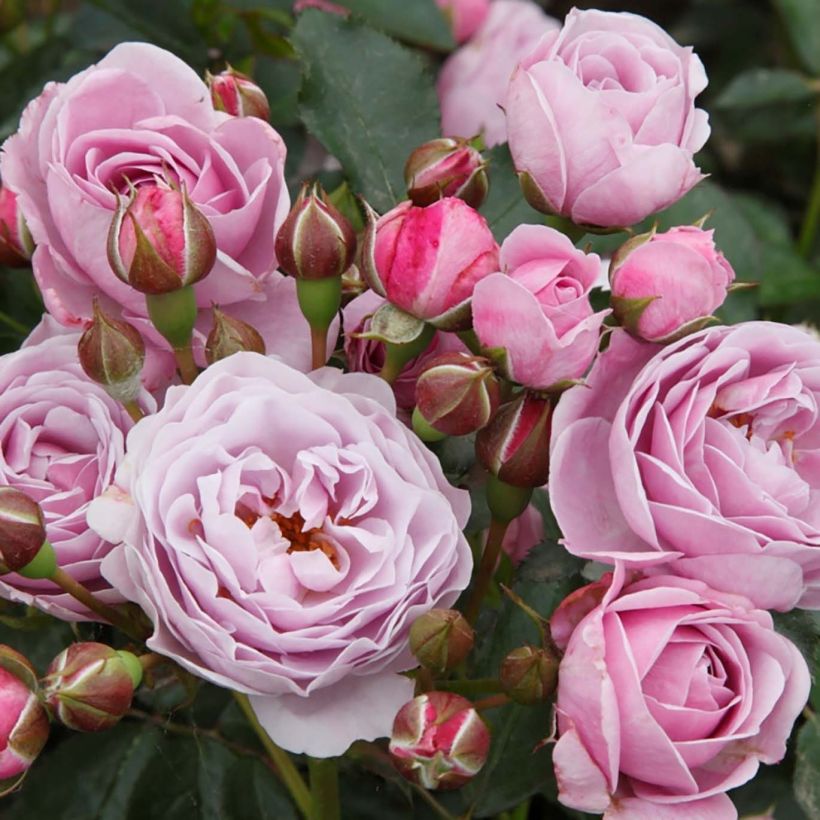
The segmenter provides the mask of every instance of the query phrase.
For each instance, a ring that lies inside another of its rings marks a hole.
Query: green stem
[[[495,678],[480,678],[482,679],[436,681],[432,688],[438,691],[448,691],[467,696],[482,693],[496,693],[501,692],[501,685],[499,680]]]
[[[484,598],[490,587],[500,555],[503,540],[510,522],[492,517],[486,544],[475,579],[472,591],[464,611],[465,617],[470,624],[474,624],[478,616]]]
[[[404,343],[385,342],[385,360],[379,376],[390,384],[394,382],[408,363],[427,349],[435,334],[435,328],[428,324],[423,329],[416,339],[410,342]]]
[[[261,741],[271,761],[277,769],[295,804],[302,815],[309,820],[312,816],[312,802],[310,792],[299,771],[288,754],[276,745],[259,722],[247,696],[247,695],[233,691],[233,695],[241,710]]]
[[[312,803],[312,811],[309,820],[340,820],[341,815],[339,798],[338,765],[336,759],[332,758],[319,759],[310,757],[308,761],[310,776]]]
[[[0,312],[0,321],[16,333],[25,336],[29,334],[31,328],[28,328],[23,324],[12,317],[1,311]]]
[[[511,700],[506,694],[500,693],[474,702],[474,708],[478,711],[485,711],[489,709],[496,708],[509,704]]]
[[[805,258],[810,258],[813,249],[818,227],[820,223],[820,106],[816,109],[817,119],[817,130],[818,138],[816,162],[813,181],[808,204],[805,213],[798,240],[798,251]]]
[[[189,385],[193,383],[199,373],[199,370],[195,363],[191,343],[189,342],[186,346],[174,349],[174,353],[178,369],[183,382]]]
[[[127,402],[124,402],[123,405],[125,409],[134,422],[140,421],[145,415],[135,400]]]
[[[328,327],[319,327],[311,325],[310,327],[312,360],[312,369],[314,370],[325,366],[327,359],[327,337]]]

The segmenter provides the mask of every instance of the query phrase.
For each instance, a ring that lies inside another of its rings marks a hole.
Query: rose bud
[[[120,199],[108,236],[108,260],[116,275],[137,290],[147,294],[163,294],[175,291],[199,281],[209,274],[216,260],[216,241],[209,221],[193,204],[186,193],[163,184],[150,183],[141,185],[129,199]]]
[[[502,406],[489,424],[479,432],[476,441],[476,457],[488,471],[506,484],[518,487],[537,487],[546,483],[549,470],[549,444],[551,421],[551,406],[549,401],[526,391],[513,401]]]
[[[36,672],[26,658],[8,646],[0,645],[0,797],[4,796],[19,786],[27,771],[45,744],[48,737],[50,727],[47,714],[36,693],[37,681]]]
[[[498,408],[500,401],[500,388],[491,364],[487,359],[464,353],[452,352],[435,357],[426,367],[419,377],[416,386],[416,401],[418,410],[425,422],[441,433],[448,435],[467,435],[486,426]]]
[[[451,609],[433,609],[422,615],[413,622],[409,634],[410,649],[422,666],[435,672],[442,672],[457,666],[466,659],[474,644],[474,631],[461,613]]]
[[[0,265],[8,267],[20,267],[27,266],[34,249],[33,241],[19,206],[16,195],[7,188],[0,186]]]
[[[531,646],[524,646],[512,650],[504,659],[501,665],[499,677],[503,690],[513,701],[525,705],[529,705],[548,700],[554,692],[557,686],[559,659],[544,649]]]
[[[43,681],[45,700],[57,719],[67,727],[77,731],[88,732],[102,731],[115,725],[130,708],[134,692],[141,679],[141,667],[137,658],[130,653],[116,650],[107,645],[93,642],[84,642],[71,645],[53,660]]]
[[[470,327],[470,302],[476,282],[499,270],[499,249],[484,217],[459,198],[447,197],[425,207],[417,207],[407,200],[376,221],[374,213],[369,209],[362,258],[362,271],[372,289],[402,311],[439,328],[453,331]]]
[[[206,72],[206,83],[210,89],[214,109],[239,117],[253,116],[266,121],[270,119],[270,105],[264,92],[248,76],[230,67],[215,76]]]
[[[286,273],[299,279],[313,280],[340,277],[352,264],[356,249],[356,236],[351,224],[332,204],[320,185],[305,183],[276,237],[275,250],[281,269]]]
[[[259,353],[264,355],[266,351],[264,340],[256,329],[248,323],[230,316],[214,306],[213,311],[214,324],[206,340],[205,355],[209,365],[238,352],[247,351]]]
[[[425,143],[414,150],[410,155],[405,166],[404,173],[410,200],[417,206],[426,206],[445,197],[458,197],[474,208],[480,208],[487,195],[489,184],[485,163],[479,151],[474,148],[465,139],[439,138]]]
[[[394,721],[389,747],[395,766],[405,778],[427,789],[453,789],[462,786],[478,773],[486,761],[490,743],[489,729],[471,703],[460,695],[446,692],[433,691],[414,698],[400,709]]]
[[[714,321],[712,314],[725,300],[728,288],[735,277],[732,267],[715,245],[713,239],[714,231],[694,226],[681,226],[662,233],[651,232],[631,239],[615,253],[610,267],[611,299],[615,316],[632,335],[653,342],[673,341]]]
[[[46,540],[46,532],[43,514],[39,505],[25,493],[12,487],[4,486],[0,488],[0,575],[10,572],[16,572],[32,562],[37,556]]]
[[[93,323],[85,330],[78,343],[79,360],[84,372],[94,381],[103,386],[108,394],[117,401],[128,403],[135,401],[142,389],[140,375],[145,359],[145,344],[139,332],[131,323],[118,320],[104,313],[95,298],[93,306]]]
[[[456,43],[462,43],[470,39],[481,27],[488,15],[490,8],[490,0],[436,0],[437,4],[449,21]]]

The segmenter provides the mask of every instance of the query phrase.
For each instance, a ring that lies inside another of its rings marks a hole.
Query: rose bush
[[[394,417],[390,390],[376,378],[324,369],[312,380],[281,363],[257,354],[241,353],[213,365],[190,387],[171,387],[162,410],[138,423],[128,439],[128,459],[117,475],[117,489],[94,504],[88,521],[104,536],[123,542],[104,563],[105,578],[148,613],[155,630],[147,645],[205,679],[249,694],[262,726],[285,748],[318,756],[341,755],[353,740],[388,735],[395,712],[412,694],[412,681],[396,674],[414,665],[406,637],[413,618],[434,607],[448,607],[469,581],[472,555],[461,531],[470,507],[465,493],[448,485],[434,456]]]

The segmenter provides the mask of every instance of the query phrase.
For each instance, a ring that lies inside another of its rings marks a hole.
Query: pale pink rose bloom
[[[107,259],[106,240],[119,195],[128,195],[129,186],[164,178],[185,187],[192,201],[210,221],[217,241],[217,261],[209,276],[195,286],[198,304],[205,309],[215,303],[241,318],[259,302],[267,307],[257,314],[270,326],[257,328],[272,344],[267,348],[299,366],[309,348],[309,332],[306,322],[296,337],[280,333],[277,323],[295,304],[295,283],[279,284],[273,240],[290,207],[284,178],[285,146],[275,129],[256,117],[237,118],[214,110],[209,89],[193,70],[170,53],[149,44],[127,43],[115,47],[103,60],[64,83],[52,83],[25,109],[18,133],[6,141],[0,163],[4,183],[15,192],[37,246],[32,262],[48,311],[63,324],[77,328],[90,318],[92,297],[99,296],[104,308],[136,324],[150,346],[145,381],[156,388],[174,372],[168,344],[153,330],[146,317],[145,297],[117,278]],[[211,318],[202,315],[198,329],[206,335]],[[112,100],[128,101],[113,106]]]
[[[543,518],[536,505],[530,504],[522,514],[512,521],[508,527],[502,542],[502,549],[506,552],[514,567],[526,559],[532,549],[544,539],[544,527]]]
[[[437,88],[442,113],[442,132],[445,136],[472,137],[481,133],[487,146],[491,147],[507,140],[507,130],[502,106],[509,80],[518,63],[537,43],[546,32],[560,28],[560,23],[543,12],[539,6],[529,0],[495,0],[490,3],[489,13],[471,40],[447,59],[438,77]]]
[[[694,226],[681,226],[662,233],[654,233],[647,240],[624,255],[617,254],[611,270],[611,291],[614,299],[629,300],[653,299],[635,320],[624,319],[625,326],[635,335],[649,341],[661,340],[682,330],[688,324],[710,316],[725,300],[728,288],[735,278],[734,270],[713,242],[713,230],[706,231]],[[620,312],[616,304],[615,312],[618,317]]]
[[[48,539],[54,547],[59,566],[107,602],[119,602],[124,599],[100,576],[100,563],[112,546],[86,527],[86,513],[90,502],[108,488],[125,454],[125,436],[134,423],[119,404],[84,374],[76,354],[80,333],[65,330],[47,316],[19,350],[0,357],[0,484],[20,490],[39,503],[43,511]],[[0,576],[0,597],[38,607],[63,620],[99,620],[95,615],[49,580],[30,580],[15,573]],[[147,412],[156,408],[152,398],[146,393],[137,399]]]
[[[544,208],[583,224],[626,227],[675,202],[703,177],[691,159],[709,137],[708,114],[694,106],[694,99],[707,85],[704,67],[690,47],[681,47],[655,23],[634,14],[572,9],[560,32],[549,33],[520,64],[510,83],[505,102],[510,149],[518,172],[530,175],[534,194]]]
[[[594,312],[588,296],[600,273],[599,256],[578,250],[564,234],[546,226],[520,225],[502,243],[500,258],[503,273],[494,273],[476,284],[472,301],[473,327],[484,348],[499,351],[502,372],[510,379],[533,389],[544,389],[562,381],[576,379],[583,375],[597,352],[601,326],[608,311]]]
[[[472,37],[484,22],[490,12],[491,0],[436,0],[437,5],[441,8],[450,22],[454,38],[457,43],[463,43]]]
[[[738,814],[726,792],[754,778],[760,763],[775,764],[783,758],[790,732],[808,697],[812,681],[804,658],[792,643],[774,630],[771,616],[740,597],[717,592],[701,582],[668,575],[625,582],[623,565],[618,564],[608,589],[606,579],[574,594],[570,612],[561,604],[552,619],[554,636],[565,653],[560,666],[556,709],[559,738],[552,755],[562,804],[587,812],[603,813],[605,820],[649,820],[660,817],[672,820],[736,820]],[[588,597],[587,607],[579,607],[579,598]]]
[[[820,366],[820,342],[798,329],[768,321],[707,329],[663,348],[633,339],[623,330],[613,331],[608,349],[597,358],[585,385],[564,393],[553,417],[550,478],[551,505],[570,553],[608,563],[621,559],[636,567],[668,562],[665,571],[702,580],[713,587],[746,596],[761,608],[786,611],[793,607],[820,608]]]
[[[104,575],[128,598],[141,605],[155,627],[147,645],[212,683],[249,694],[259,719],[276,743],[290,750],[318,756],[340,755],[355,740],[387,736],[397,710],[412,696],[413,682],[397,673],[416,666],[408,645],[409,627],[418,616],[434,607],[450,607],[470,580],[471,552],[461,531],[469,515],[469,496],[448,483],[435,456],[395,418],[392,394],[378,377],[323,368],[308,377],[274,359],[240,352],[211,366],[190,386],[170,387],[163,409],[139,422],[127,440],[128,458],[117,475],[117,492],[96,501],[89,514],[89,525],[122,544],[105,560]]]

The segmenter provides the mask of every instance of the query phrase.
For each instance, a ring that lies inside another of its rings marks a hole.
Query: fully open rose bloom
[[[80,333],[65,332],[51,320],[46,318],[20,350],[0,357],[0,484],[18,489],[40,504],[45,518],[47,537],[54,547],[59,566],[94,591],[102,600],[111,602],[123,600],[100,576],[100,563],[112,546],[86,527],[86,514],[89,502],[107,488],[124,457],[126,434],[133,424],[125,410],[82,371],[76,351]],[[0,597],[37,606],[61,618],[73,620],[97,617],[50,581],[27,579],[14,573],[0,576]],[[145,393],[139,400],[147,410],[153,409],[153,401]]]
[[[752,779],[761,763],[775,763],[784,758],[788,736],[808,697],[811,681],[806,663],[796,646],[773,629],[771,616],[738,596],[719,593],[698,581],[665,575],[625,583],[623,565],[618,565],[608,590],[604,581],[579,590],[559,606],[552,620],[553,636],[565,653],[560,666],[556,709],[559,737],[553,756],[561,803],[586,812],[605,813],[606,820],[690,820],[733,820],[738,814],[725,792]]]
[[[668,570],[747,597],[761,608],[787,610],[796,605],[820,609],[820,414],[820,342],[802,330],[772,322],[754,322],[702,331],[664,349],[632,339],[624,330],[614,331],[609,348],[597,360],[585,386],[571,389],[561,399],[553,419],[550,495],[554,512],[570,552],[609,563],[621,558],[635,565],[669,562]]]
[[[146,318],[145,296],[116,278],[107,258],[106,240],[119,195],[127,196],[130,187],[161,179],[183,187],[213,228],[218,254],[212,273],[195,288],[200,307],[219,304],[230,314],[259,326],[271,352],[284,356],[293,366],[309,367],[309,329],[298,314],[294,283],[275,272],[274,238],[290,207],[284,177],[285,145],[270,125],[255,117],[233,117],[214,109],[208,88],[192,69],[172,54],[147,44],[128,43],[117,46],[102,61],[63,83],[52,83],[25,109],[18,133],[5,143],[1,165],[3,182],[15,192],[37,246],[32,262],[48,310],[64,325],[77,327],[90,318],[92,297],[100,294],[104,308],[134,323],[150,343],[147,378],[157,382],[174,371],[170,353],[157,360],[155,352],[169,347],[151,328]],[[203,310],[196,342],[200,348],[211,322]],[[291,316],[299,317],[300,324],[283,333],[282,324]]]
[[[575,222],[604,226],[628,226],[678,200],[703,177],[691,159],[710,135],[706,112],[695,108],[694,99],[708,84],[703,65],[691,48],[680,46],[655,23],[634,14],[574,9],[568,14],[562,31],[545,36],[532,53],[522,60],[510,84],[505,105],[509,144],[518,173],[527,175],[525,191],[536,207],[570,218]]]
[[[394,416],[391,391],[376,377],[324,369],[309,378],[275,360],[252,353],[238,353],[208,368],[191,387],[171,387],[162,410],[137,424],[128,439],[128,458],[117,476],[118,489],[95,504],[88,520],[99,531],[123,543],[104,563],[105,576],[146,611],[155,627],[148,646],[212,682],[249,694],[260,721],[276,742],[290,750],[319,756],[340,755],[355,739],[387,735],[398,708],[412,696],[412,681],[396,673],[415,666],[406,640],[413,620],[433,607],[449,607],[469,581],[472,555],[461,531],[469,511],[468,494],[449,485],[436,459]]]

